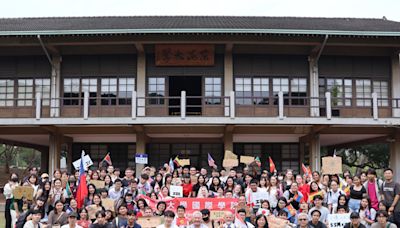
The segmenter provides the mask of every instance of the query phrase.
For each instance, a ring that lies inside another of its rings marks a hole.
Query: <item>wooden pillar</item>
[[[320,143],[320,139],[319,134],[313,134],[311,137],[309,144],[310,157],[311,167],[312,167],[312,171],[320,171],[321,167],[321,162]]]
[[[61,100],[60,102],[61,92],[61,56],[53,56],[52,58],[52,62],[51,83],[51,93],[50,112],[50,116],[53,117],[59,117],[60,115],[60,108]]]
[[[393,171],[395,181],[398,182],[400,181],[400,136],[398,132],[397,134],[394,138],[394,141],[390,143],[390,148],[389,167],[394,170]]]
[[[313,57],[309,56],[309,89],[310,93],[309,97],[314,98],[310,100],[310,116],[312,117],[316,117],[320,116],[319,109],[319,99],[314,99],[319,97],[319,79],[318,64],[317,60]]]
[[[137,102],[137,116],[145,116],[145,106],[146,102],[144,98],[146,97],[146,53],[144,52],[144,48],[142,44],[136,44],[137,54],[137,77],[136,81],[137,85],[137,97],[139,98]]]
[[[146,147],[147,137],[143,131],[139,132],[137,132],[136,137],[136,154],[146,154]],[[136,164],[135,171],[136,169],[136,177],[139,177],[141,173],[142,169],[143,171],[144,165],[142,164]]]
[[[50,134],[49,139],[49,154],[48,159],[49,157],[49,164],[48,162],[49,168],[48,167],[49,175],[52,175],[54,171],[55,170],[60,168],[61,149],[62,139],[62,135],[60,134]]]
[[[392,82],[391,90],[392,94],[392,98],[396,98],[400,99],[400,54],[398,53],[396,53],[396,54],[392,56],[392,78],[391,82]],[[393,101],[392,116],[395,117],[400,117],[400,101],[396,104],[395,102],[397,101]]]

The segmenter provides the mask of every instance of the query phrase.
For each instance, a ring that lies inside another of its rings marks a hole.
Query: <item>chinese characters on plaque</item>
[[[187,45],[160,45],[155,45],[155,58],[156,66],[214,66],[214,45],[203,44]]]

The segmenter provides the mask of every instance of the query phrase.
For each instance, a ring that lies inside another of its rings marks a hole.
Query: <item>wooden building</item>
[[[399,61],[400,39],[400,22],[383,19],[267,17],[253,17],[151,16],[146,17],[96,17],[0,19],[0,142],[32,147],[42,151],[42,168],[51,171],[60,166],[60,156],[66,156],[69,165],[80,156],[80,152],[83,148],[97,164],[108,151],[115,165],[123,169],[128,166],[141,167],[133,162],[136,153],[147,153],[151,164],[159,166],[175,156],[190,158],[193,165],[207,168],[207,153],[211,153],[220,166],[226,150],[239,155],[260,156],[263,166],[268,166],[268,155],[273,158],[278,169],[290,168],[298,171],[302,160],[312,165],[313,170],[320,170],[320,146],[335,148],[374,142],[388,142],[391,149],[391,165],[400,175],[400,65]]]

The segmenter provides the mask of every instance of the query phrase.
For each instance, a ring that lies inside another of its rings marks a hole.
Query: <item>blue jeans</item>
[[[348,207],[349,205],[350,212],[358,212],[360,208],[360,204],[361,200],[357,199],[353,199],[351,197],[348,203]]]

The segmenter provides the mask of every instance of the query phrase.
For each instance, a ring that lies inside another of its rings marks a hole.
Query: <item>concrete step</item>
[[[0,203],[0,212],[4,212],[5,210],[5,203]]]

